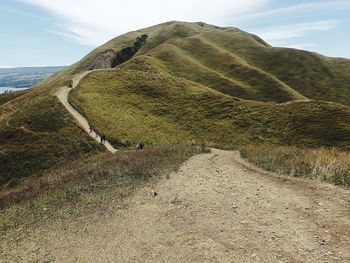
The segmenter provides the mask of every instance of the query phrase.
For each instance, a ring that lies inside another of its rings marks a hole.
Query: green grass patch
[[[71,100],[83,110],[89,121],[113,141],[134,143],[141,140],[145,141],[149,144],[192,142],[199,143],[204,142],[209,145],[214,145],[224,148],[232,148],[239,144],[246,144],[252,142],[310,146],[334,146],[346,148],[350,139],[350,108],[332,103],[313,101],[298,101],[281,104],[257,102],[237,99],[193,82],[163,74],[157,74],[140,71],[118,69],[94,72],[84,79],[78,88],[71,93]]]

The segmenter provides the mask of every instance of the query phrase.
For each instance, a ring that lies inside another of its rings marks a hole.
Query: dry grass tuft
[[[301,148],[286,146],[260,145],[250,145],[248,146],[242,146],[240,149],[242,156],[251,162],[266,170],[297,177],[304,177],[312,179],[317,179],[329,182],[338,185],[350,187],[350,153],[334,148],[317,148],[313,149],[307,148]]]

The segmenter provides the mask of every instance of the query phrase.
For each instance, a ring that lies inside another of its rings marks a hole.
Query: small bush
[[[266,170],[297,177],[302,177],[323,180],[338,185],[350,187],[350,153],[334,148],[317,148],[313,149],[284,146],[264,145],[251,145],[239,147],[242,155],[242,156],[258,166]]]

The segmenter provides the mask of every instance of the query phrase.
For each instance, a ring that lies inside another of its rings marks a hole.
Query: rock
[[[170,200],[169,199],[170,204],[175,205],[177,205],[181,203],[181,201],[177,198],[179,197],[176,197],[174,198]]]
[[[319,241],[320,245],[325,245],[326,244],[326,240],[321,240]]]

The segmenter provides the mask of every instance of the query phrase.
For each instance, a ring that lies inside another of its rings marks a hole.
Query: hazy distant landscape
[[[6,90],[11,90],[11,88],[27,88],[50,76],[54,73],[64,68],[64,66],[56,66],[52,67],[30,67],[8,68],[0,68],[0,94]]]

